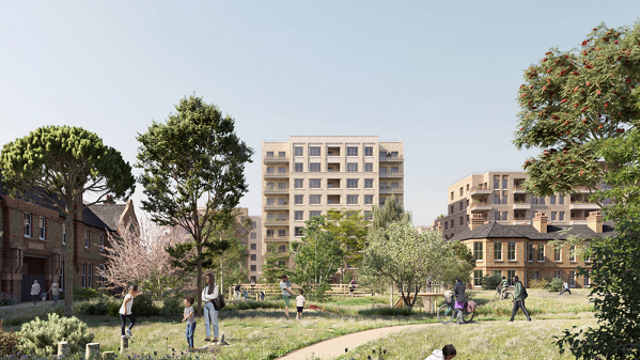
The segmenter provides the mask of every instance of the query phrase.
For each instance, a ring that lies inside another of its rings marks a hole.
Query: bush
[[[0,306],[14,305],[15,304],[19,303],[19,299],[18,299],[17,295],[8,294],[6,293],[0,292]]]
[[[529,288],[534,289],[544,289],[548,286],[548,282],[545,280],[544,279],[540,280],[535,280],[535,279],[529,281]]]
[[[152,299],[149,295],[145,294],[140,294],[134,299],[132,307],[132,314],[136,316],[155,316],[160,315],[160,310],[154,303]]]
[[[496,290],[497,288],[500,284],[502,280],[501,276],[497,275],[493,275],[489,276],[488,275],[484,277],[481,279],[482,283],[483,290]]]
[[[122,305],[120,300],[118,299],[117,299],[113,301],[113,302],[109,304],[107,312],[107,315],[115,317],[119,317],[119,311]]]
[[[119,307],[118,301],[112,298],[105,296],[101,296],[101,297],[85,301],[74,303],[74,311],[79,314],[88,315],[109,315],[109,310],[112,304]]]
[[[92,288],[74,287],[73,290],[73,300],[76,301],[90,300],[91,299],[100,297],[104,295],[104,294],[97,290]]]
[[[47,356],[56,354],[59,341],[65,341],[69,343],[71,353],[78,353],[84,350],[85,346],[93,340],[94,336],[92,333],[87,333],[87,325],[75,317],[67,318],[58,316],[57,314],[48,314],[48,320],[44,321],[38,317],[34,320],[22,326],[22,334],[20,338],[20,343],[21,347],[25,352],[41,356]]]
[[[18,350],[19,339],[19,335],[11,331],[5,334],[2,330],[3,325],[3,321],[4,320],[0,319],[0,355],[2,357],[15,354]]]
[[[553,292],[559,292],[562,290],[563,284],[563,280],[560,278],[554,278],[548,285],[547,287],[548,291]]]
[[[169,297],[164,299],[162,303],[162,307],[160,310],[160,314],[164,316],[174,316],[183,314],[184,307],[184,303],[177,298],[173,297]]]

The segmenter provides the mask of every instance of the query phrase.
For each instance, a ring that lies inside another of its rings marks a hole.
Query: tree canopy
[[[13,197],[24,197],[28,194],[29,200],[56,208],[66,217],[67,241],[64,258],[65,290],[64,315],[73,316],[73,281],[75,272],[80,270],[75,251],[75,236],[72,224],[74,214],[93,204],[103,202],[109,194],[122,199],[128,198],[135,190],[135,179],[131,173],[131,167],[122,157],[119,151],[104,144],[101,138],[96,134],[79,127],[59,126],[45,126],[32,131],[26,136],[4,145],[0,157],[0,166],[3,184]],[[82,196],[87,193],[94,195],[94,200],[83,203],[80,199],[89,199]]]
[[[372,218],[371,225],[369,228],[369,232],[370,236],[374,232],[386,228],[386,226],[394,222],[404,220],[411,221],[411,215],[409,212],[405,212],[401,205],[396,204],[396,200],[395,195],[392,194],[385,199],[385,204],[381,207],[373,206],[372,211]]]
[[[325,221],[321,226],[322,229],[331,233],[339,242],[344,254],[340,266],[342,278],[344,281],[344,274],[348,268],[358,267],[362,259],[362,252],[365,247],[367,237],[369,221],[360,212],[346,209],[339,210],[337,209],[329,209],[326,214]]]

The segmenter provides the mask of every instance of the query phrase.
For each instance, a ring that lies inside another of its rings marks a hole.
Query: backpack
[[[523,299],[526,299],[528,297],[528,293],[526,289],[527,288],[523,286],[522,289],[523,287]]]

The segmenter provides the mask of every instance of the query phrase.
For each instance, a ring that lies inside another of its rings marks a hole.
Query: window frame
[[[482,286],[483,270],[481,269],[477,269],[479,270],[474,270],[474,277],[473,279],[474,287],[480,287]]]
[[[38,230],[38,239],[41,240],[46,241],[46,232],[47,234],[46,227],[46,218],[42,216],[39,216],[38,221],[39,219]]]
[[[353,163],[347,163],[347,172],[358,172],[358,163],[355,163],[351,162]]]
[[[347,205],[358,205],[359,202],[358,195],[350,194],[352,195],[347,195],[347,199],[346,201]],[[350,201],[351,200],[352,200],[355,199],[355,203]]]
[[[498,242],[494,242],[494,261],[498,261],[502,262],[503,260],[503,243],[500,241],[496,241]]]
[[[88,263],[87,266],[87,288],[92,288],[93,282],[93,265],[90,263]]]
[[[373,172],[373,163],[365,162],[364,165],[364,172]]]
[[[545,262],[546,258],[546,251],[545,244],[541,243],[539,243],[537,249],[537,262]]]
[[[322,195],[309,195],[309,205],[321,205],[322,203],[321,201]]]
[[[363,179],[365,180],[364,185],[364,189],[373,189],[374,187],[374,179]],[[369,185],[370,183],[370,187]]]
[[[82,288],[86,288],[86,263],[82,263],[81,270],[81,286]]]
[[[302,211],[296,210],[298,211],[294,211],[294,221],[304,221],[304,211]]]
[[[85,249],[89,249],[90,247],[90,230],[85,230],[85,234],[84,245]]]
[[[294,195],[294,205],[304,205],[304,195]],[[298,201],[299,200],[301,201]]]
[[[374,195],[365,194],[364,197],[364,205],[373,205],[374,201]]]
[[[294,189],[303,189],[304,187],[304,179],[294,179]],[[300,184],[299,188],[298,185],[298,184]]]
[[[554,262],[562,262],[562,249],[560,248],[554,248]]]
[[[100,251],[103,252],[104,252],[105,243],[105,239],[104,234],[99,234],[99,241]]]
[[[299,173],[305,172],[304,171],[304,163],[300,162],[296,162],[295,164],[294,162],[294,172]]]
[[[316,173],[321,172],[321,163],[315,162],[311,162],[313,163],[309,163],[309,172],[311,172]]]
[[[310,146],[309,149],[309,156],[312,157],[320,157],[321,155],[321,147],[319,146]]]
[[[359,187],[359,179],[347,179],[347,189],[358,189]]]
[[[517,261],[517,243],[515,242],[508,242],[507,245],[507,261],[513,261],[513,262]],[[511,253],[513,253],[513,258],[511,258]],[[513,249],[510,248],[513,247]]]
[[[346,150],[347,157],[358,157],[358,146],[348,146],[347,145]]]
[[[321,189],[322,187],[322,179],[309,179],[309,189]]]
[[[373,146],[365,146],[364,149],[365,157],[373,157]]]
[[[302,231],[303,227],[294,227],[294,237],[301,237],[303,236],[303,232]]]
[[[32,224],[32,214],[27,212],[25,212],[23,218],[23,229],[24,237],[31,238],[33,234],[32,229],[33,231]]]
[[[483,242],[481,241],[474,241],[473,246],[473,255],[476,262],[482,262],[484,259],[484,249]]]

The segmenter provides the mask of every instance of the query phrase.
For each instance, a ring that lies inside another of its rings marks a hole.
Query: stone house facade
[[[556,225],[549,222],[545,213],[538,212],[532,220],[532,225],[504,225],[494,221],[488,222],[480,215],[475,215],[471,220],[470,228],[452,237],[449,241],[460,241],[466,245],[475,257],[476,263],[471,282],[473,286],[481,286],[481,277],[489,275],[505,276],[511,285],[516,274],[527,287],[531,280],[545,280],[550,281],[554,278],[561,278],[569,283],[570,287],[579,288],[591,286],[589,276],[577,276],[579,268],[590,268],[592,262],[588,259],[582,259],[575,255],[574,249],[567,245],[558,250],[548,244],[554,240],[566,240],[568,235],[576,235],[586,240],[614,235],[612,224],[603,223],[603,217],[599,211],[590,212],[586,225]]]
[[[58,280],[62,290],[68,285],[64,283],[64,272],[65,251],[67,244],[67,232],[65,226],[65,218],[56,208],[41,205],[34,201],[35,197],[11,198],[3,189],[0,182],[0,266],[2,270],[0,278],[0,291],[17,296],[21,301],[30,300],[29,292],[34,280],[38,280],[44,292],[48,291],[53,280]],[[138,223],[133,203],[130,199],[126,204],[115,204],[110,198],[106,203],[89,206],[74,217],[73,224],[76,239],[74,249],[76,262],[73,287],[98,288],[100,283],[100,270],[105,265],[104,246],[108,243],[109,234],[117,236],[118,222],[123,221],[137,227]]]

